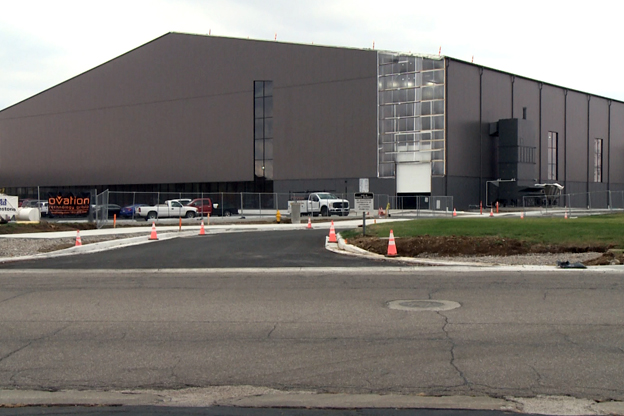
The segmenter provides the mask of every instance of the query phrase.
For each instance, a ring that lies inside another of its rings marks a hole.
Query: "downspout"
[[[542,112],[542,91],[543,85],[541,82],[538,84],[539,88],[539,132],[538,141],[539,145],[538,152],[538,179],[539,183],[542,183],[542,175],[541,177],[542,169]]]
[[[611,151],[610,153],[611,147],[611,106],[612,102],[610,99],[608,102],[609,111],[608,112],[608,125],[607,148],[607,189],[610,195],[610,171]]]
[[[482,111],[483,99],[482,95],[483,81],[483,74],[484,70],[482,66],[479,69],[480,82],[479,85],[479,122],[479,130],[480,147],[479,158],[480,162],[479,179],[479,200],[483,201],[483,153],[483,134]]]
[[[563,156],[564,156],[563,160],[564,164],[564,189],[567,189],[567,102],[568,90],[564,90],[564,135],[563,139],[564,145],[564,152]],[[558,160],[559,147],[557,143],[557,155],[555,155],[557,162]],[[558,169],[558,163],[557,165],[557,171]],[[558,178],[558,171],[557,176]]]
[[[590,150],[590,106],[591,96],[587,94],[587,151],[587,175],[586,190],[587,194],[589,194],[590,172],[590,163],[591,159]]]
[[[445,57],[444,60],[445,64],[444,85],[444,91],[445,95],[444,108],[445,115],[444,120],[445,125],[444,132],[445,136],[444,145],[444,167],[445,189],[444,195],[448,197],[448,160],[449,162],[448,153],[448,98],[449,94],[448,77],[448,68],[450,64],[450,60]]]
[[[513,75],[510,76],[511,80],[511,117],[513,120],[514,116],[514,92],[515,76]]]

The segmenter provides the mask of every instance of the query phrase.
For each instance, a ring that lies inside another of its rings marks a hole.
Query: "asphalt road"
[[[311,230],[244,232],[235,231],[165,240],[103,252],[45,259],[33,261],[23,261],[0,264],[0,269],[76,269],[119,269],[222,268],[319,267],[359,267],[384,265],[386,261],[377,261],[336,254],[325,249],[324,244],[328,230]]]
[[[104,389],[182,388],[192,386],[244,385],[325,392],[444,395],[534,396],[539,394],[568,395],[593,399],[624,399],[624,334],[623,283],[621,275],[579,271],[540,274],[472,272],[452,273],[428,269],[410,273],[370,273],[363,269],[339,272],[215,272],[155,273],[124,271],[103,273],[95,271],[4,271],[0,273],[0,389]],[[401,299],[435,299],[459,302],[460,308],[440,312],[391,310],[386,302]]]

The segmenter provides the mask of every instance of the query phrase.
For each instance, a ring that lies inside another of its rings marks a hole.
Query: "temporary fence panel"
[[[103,227],[107,224],[108,220],[109,210],[109,192],[110,191],[106,190],[101,193],[96,195],[95,200],[95,205],[92,204],[93,213],[92,214],[97,228],[99,229]]]

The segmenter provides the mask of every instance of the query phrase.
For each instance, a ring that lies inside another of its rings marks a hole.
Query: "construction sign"
[[[9,220],[16,215],[18,206],[18,196],[9,196],[4,194],[0,194],[0,219],[5,221]]]
[[[374,211],[374,194],[369,192],[354,193],[354,209],[357,211],[371,212]]]
[[[48,196],[48,208],[49,216],[54,217],[59,216],[87,217],[91,206],[90,200],[91,196],[90,192],[81,192],[77,193],[71,192],[63,192],[59,191],[57,194],[49,193]]]

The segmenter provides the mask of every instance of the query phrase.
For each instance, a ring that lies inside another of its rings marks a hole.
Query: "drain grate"
[[[409,311],[444,311],[458,308],[461,306],[458,302],[443,300],[394,300],[386,303],[386,306],[391,309]]]

